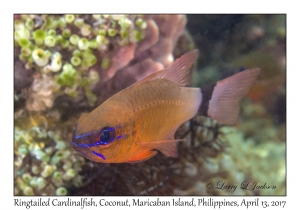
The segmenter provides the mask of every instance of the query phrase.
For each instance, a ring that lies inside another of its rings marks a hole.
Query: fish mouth
[[[77,147],[79,147],[75,142],[71,141],[70,144],[77,152],[79,152],[79,148]]]
[[[87,151],[83,150],[83,148],[77,145],[78,144],[72,141],[70,142],[72,143],[70,143],[74,150],[80,154],[81,155],[85,157],[89,156],[87,155]]]
[[[72,147],[78,147],[78,146],[75,142],[71,141],[71,143],[70,143]]]

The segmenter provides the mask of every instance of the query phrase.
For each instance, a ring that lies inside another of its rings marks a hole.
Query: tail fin
[[[260,73],[260,68],[252,69],[245,70],[230,77],[224,79],[211,86],[205,88],[201,90],[202,94],[202,102],[199,108],[199,114],[210,117],[213,119],[225,124],[231,125],[236,123],[237,118],[239,111],[239,102],[248,92],[254,83]]]

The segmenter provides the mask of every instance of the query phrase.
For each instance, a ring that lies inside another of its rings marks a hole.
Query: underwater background
[[[261,15],[255,14],[239,15],[76,15],[14,15],[14,195],[286,195],[286,15]],[[166,157],[160,153],[146,161],[139,163],[106,164],[91,162],[72,149],[70,145],[75,124],[81,115],[91,111],[112,95],[143,78],[170,65],[172,61],[192,49],[200,49],[200,55],[197,64],[193,66],[193,86],[203,87],[247,68],[259,67],[262,71],[257,82],[246,97],[240,102],[241,108],[237,124],[233,126],[226,126],[207,118],[198,116],[183,124],[176,133],[175,138],[189,140],[178,144],[179,158]]]

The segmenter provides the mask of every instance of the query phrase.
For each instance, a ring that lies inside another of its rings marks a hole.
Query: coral
[[[48,98],[42,93],[31,95],[27,98],[26,107],[32,111],[38,111],[51,108],[56,97],[66,94],[74,98],[83,90],[91,107],[96,103],[96,97],[89,86],[98,82],[98,80],[90,80],[89,75],[90,71],[98,71],[103,77],[102,70],[109,77],[114,75],[114,69],[119,70],[118,65],[128,65],[123,63],[116,65],[119,59],[117,54],[115,59],[115,51],[110,49],[119,49],[121,54],[127,53],[126,49],[143,40],[145,36],[145,30],[147,26],[144,18],[139,15],[32,15],[15,15],[14,26],[14,35],[16,53],[15,58],[16,65],[15,66],[15,79],[17,82],[19,77],[28,75],[28,79],[16,84],[17,90],[28,87],[31,83],[32,79],[29,73],[33,71],[42,78],[47,77],[51,82],[51,88],[53,92]],[[33,90],[35,83],[29,88],[28,92],[37,92]],[[49,89],[48,86],[41,89]],[[42,96],[41,100],[36,96]],[[28,69],[28,74],[24,68]]]
[[[85,162],[84,158],[77,153],[70,149],[67,142],[62,137],[59,131],[47,130],[48,119],[42,117],[41,120],[37,117],[27,118],[22,117],[18,119],[26,122],[25,126],[23,123],[17,123],[24,128],[15,127],[15,152],[14,150],[15,158],[14,165],[15,175],[14,179],[15,185],[14,195],[66,195],[67,191],[66,187],[71,186],[76,186],[78,187],[82,185],[82,177],[78,174]]]
[[[144,33],[144,39],[137,43],[133,43],[125,47],[119,47],[115,48],[112,54],[114,55],[111,60],[111,67],[106,71],[101,71],[100,77],[105,79],[101,81],[94,87],[94,91],[99,94],[98,103],[99,105],[101,103],[112,95],[146,76],[163,69],[169,65],[174,60],[173,53],[176,44],[180,36],[184,32],[184,28],[186,23],[186,17],[183,15],[144,15],[143,17],[147,26]],[[100,91],[105,89],[105,91]]]
[[[43,77],[38,77],[34,79],[30,92],[26,101],[26,106],[28,110],[40,111],[45,109],[47,108],[51,108],[53,104],[53,97],[54,99],[52,88],[52,82],[48,76],[44,75],[41,76]]]
[[[77,101],[87,101],[86,106],[93,106],[102,102],[113,94],[150,74],[165,68],[173,61],[173,52],[178,39],[184,30],[187,18],[183,15],[64,15],[17,15],[15,19],[15,47],[16,51],[15,60],[20,64],[15,66],[15,80],[19,71],[22,75],[28,74],[28,79],[18,83],[23,94],[16,94],[18,101],[26,100],[26,108],[31,111],[39,111],[51,109],[57,102],[68,101],[72,98],[74,106],[77,106]],[[39,91],[35,87],[37,83],[41,85]],[[34,77],[30,73],[34,72]]]
[[[33,80],[32,76],[33,72],[29,70],[27,70],[24,66],[21,61],[16,61],[14,65],[14,87],[15,91],[19,91],[30,86]]]
[[[286,195],[286,169],[285,158],[286,154],[285,152],[286,148],[284,142],[280,142],[274,143],[274,138],[264,137],[270,141],[257,144],[253,138],[253,137],[247,139],[241,129],[240,131],[230,128],[226,128],[228,133],[227,136],[229,143],[231,147],[230,154],[224,155],[223,159],[220,163],[220,167],[227,170],[229,173],[227,183],[243,183],[243,181],[256,182],[260,185],[266,184],[272,186],[276,186],[276,189],[253,189],[249,186],[249,191],[241,189],[234,194],[239,195],[243,194],[262,195]]]

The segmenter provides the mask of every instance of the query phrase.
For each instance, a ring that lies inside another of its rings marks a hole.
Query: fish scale
[[[137,129],[139,134],[139,138],[148,138],[147,141],[154,141],[158,138],[161,140],[165,139],[174,131],[174,127],[176,128],[196,114],[199,106],[200,96],[200,92],[199,88],[182,88],[170,81],[161,79],[165,81],[158,80],[147,82],[142,86],[136,87],[136,92],[133,93],[134,98],[139,98],[139,103],[134,104],[133,110],[139,110],[135,112],[134,118],[137,125],[144,125]],[[148,121],[154,123],[143,123]],[[198,100],[198,104],[194,102]]]

